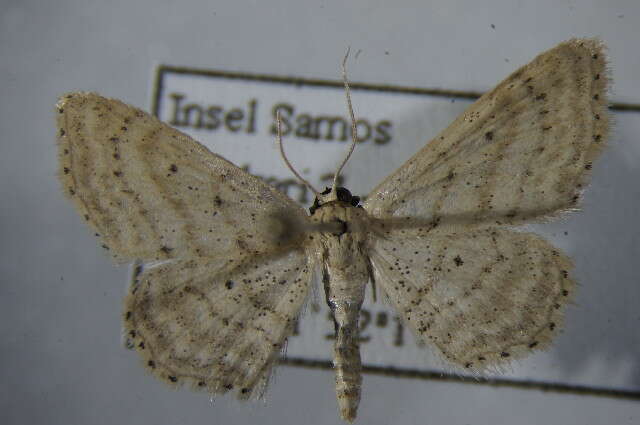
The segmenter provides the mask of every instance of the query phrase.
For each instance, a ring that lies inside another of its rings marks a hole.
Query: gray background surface
[[[0,130],[0,402],[1,424],[229,424],[338,423],[331,371],[280,367],[265,404],[244,404],[223,396],[211,402],[206,395],[171,390],[144,373],[136,355],[120,347],[120,312],[128,268],[111,264],[62,193],[56,178],[53,109],[56,97],[68,90],[93,90],[146,108],[150,105],[153,69],[161,64],[330,79],[338,78],[338,65],[346,46],[363,50],[351,68],[352,81],[472,91],[486,91],[518,66],[561,41],[574,36],[599,36],[608,44],[614,82],[613,101],[640,104],[639,3],[635,1],[397,1],[335,1],[307,2],[279,0],[219,2],[207,1],[2,1],[0,5]],[[618,124],[607,151],[594,167],[593,182],[585,197],[584,211],[545,228],[551,234],[567,232],[563,248],[574,258],[581,287],[576,306],[568,310],[567,329],[551,352],[559,376],[571,371],[588,376],[605,387],[640,392],[638,285],[637,260],[639,256],[637,213],[640,206],[640,153],[638,112],[617,113]],[[631,424],[640,422],[640,401],[366,375],[359,423],[436,424]]]

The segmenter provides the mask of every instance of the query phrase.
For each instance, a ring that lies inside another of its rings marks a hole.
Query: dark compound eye
[[[317,197],[316,197],[313,204],[309,209],[310,214],[313,215],[315,212],[321,205]],[[320,195],[326,195],[330,193],[332,188],[326,187],[324,191],[320,193],[322,194]]]
[[[310,214],[313,215],[315,212],[321,205],[317,197],[316,197],[313,204],[309,209]]]
[[[352,196],[349,190],[343,187],[338,187],[337,190],[337,197],[339,201],[345,202],[347,203],[351,203]]]
[[[356,207],[358,206],[360,201],[360,197],[356,196],[353,196],[349,190],[343,187],[339,187],[337,190],[337,196],[339,200],[348,203],[353,206]]]

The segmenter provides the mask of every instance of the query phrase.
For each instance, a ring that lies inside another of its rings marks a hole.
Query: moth
[[[91,93],[70,93],[58,100],[57,113],[60,178],[65,192],[117,262],[139,260],[140,264],[125,302],[123,318],[128,344],[136,349],[150,373],[174,386],[186,383],[215,395],[233,391],[241,400],[260,395],[307,299],[314,273],[319,273],[335,324],[334,369],[340,417],[349,422],[355,419],[361,393],[361,364],[358,341],[358,319],[367,284],[373,281],[418,342],[428,345],[452,364],[478,373],[548,347],[562,323],[562,308],[574,293],[570,259],[540,236],[513,228],[521,224],[548,220],[576,208],[593,163],[601,151],[608,135],[607,72],[603,45],[595,39],[572,39],[544,52],[487,93],[369,194],[364,203],[337,184],[317,195],[309,212],[280,192],[141,110]]]

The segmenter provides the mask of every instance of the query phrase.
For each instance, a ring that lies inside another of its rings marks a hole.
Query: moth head
[[[327,187],[324,191],[320,193],[315,197],[313,205],[309,209],[311,216],[319,208],[328,203],[337,201],[345,203],[353,207],[359,207],[360,197],[352,195],[350,191],[343,187],[338,187],[334,192],[331,188]]]

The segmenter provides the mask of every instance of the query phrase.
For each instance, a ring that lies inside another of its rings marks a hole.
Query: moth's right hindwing
[[[483,228],[435,229],[426,237],[407,230],[388,232],[385,237],[376,238],[371,255],[377,285],[383,289],[398,314],[420,342],[436,347],[445,360],[471,370],[482,370],[523,356],[534,350],[547,348],[562,322],[562,309],[573,293],[574,283],[569,274],[572,264],[569,258],[538,236],[504,229]]]

